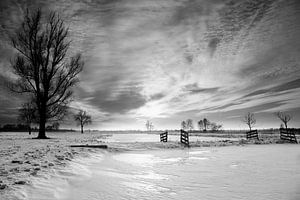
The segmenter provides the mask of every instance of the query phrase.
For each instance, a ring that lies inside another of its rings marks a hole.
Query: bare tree
[[[211,122],[210,125],[211,129],[213,132],[217,132],[221,130],[222,130],[223,126],[223,125],[215,123],[216,122]]]
[[[154,126],[152,122],[151,121],[150,127],[150,131],[154,130]]]
[[[31,135],[31,125],[36,119],[36,109],[35,109],[33,104],[31,103],[25,103],[21,106],[23,107],[19,109],[19,120],[23,122],[27,125],[28,129],[29,135]]]
[[[57,13],[51,12],[46,20],[42,20],[42,13],[40,9],[31,14],[27,11],[22,24],[11,39],[12,45],[18,52],[14,61],[12,61],[12,66],[14,73],[20,78],[10,86],[12,91],[20,93],[28,93],[33,100],[38,111],[38,115],[39,131],[38,138],[42,139],[46,138],[45,127],[46,122],[50,119],[62,119],[66,112],[67,106],[72,95],[72,88],[78,81],[78,75],[82,70],[84,64],[81,58],[80,54],[72,57],[67,57],[67,52],[70,46],[70,41],[67,40],[69,33],[68,28],[66,28],[64,22]]]
[[[251,132],[251,130],[256,123],[256,119],[254,118],[254,114],[249,112],[244,116],[243,122],[245,122],[248,126],[250,130]]]
[[[88,112],[81,110],[74,116],[74,118],[78,125],[80,125],[81,129],[81,133],[83,133],[83,130],[84,126],[92,123],[91,116],[86,113]]]
[[[279,119],[283,122],[286,129],[288,128],[288,123],[292,118],[290,115],[282,112],[277,112],[276,115]]]
[[[200,131],[203,130],[204,125],[203,124],[203,120],[199,120],[198,123],[198,127]]]
[[[52,125],[52,129],[55,130],[59,130],[60,124],[58,122],[54,122]]]
[[[146,125],[145,123],[146,128],[148,131],[152,131],[154,128],[154,127],[153,123],[148,120],[147,119]]]
[[[210,121],[206,118],[204,118],[203,121],[204,131],[206,132],[208,127],[210,123]]]
[[[181,129],[185,130],[187,127],[187,125],[185,121],[182,121],[181,124]]]
[[[187,119],[186,124],[188,130],[190,131],[194,129],[193,122],[193,120],[191,119]]]

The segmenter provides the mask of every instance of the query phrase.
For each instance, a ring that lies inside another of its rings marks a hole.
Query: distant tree
[[[80,125],[81,129],[81,133],[83,133],[83,130],[84,126],[92,123],[91,116],[86,113],[88,112],[81,110],[74,116],[74,118],[77,123],[77,125]]]
[[[204,125],[203,124],[203,120],[199,120],[198,123],[198,127],[200,131],[203,130]]]
[[[47,125],[46,128],[47,131],[53,130],[53,129],[52,125]]]
[[[8,131],[17,130],[16,126],[14,125],[16,124],[6,124],[3,126],[3,130],[6,131]]]
[[[291,116],[285,113],[281,112],[277,112],[276,115],[283,123],[286,129],[288,128],[288,122],[293,118]]]
[[[16,49],[17,53],[16,57],[12,62],[13,73],[19,78],[9,86],[11,90],[18,93],[28,93],[32,98],[38,113],[39,133],[37,138],[42,139],[47,138],[45,130],[46,122],[50,119],[60,119],[65,115],[68,103],[70,102],[72,96],[72,92],[71,88],[78,82],[78,75],[82,70],[84,64],[79,54],[69,58],[68,50],[70,46],[69,35],[69,31],[64,22],[57,13],[53,12],[44,20],[41,10],[37,10],[31,14],[27,11],[23,21],[20,27],[11,38],[12,46]]]
[[[204,118],[203,121],[204,131],[206,132],[210,123],[210,121],[208,119]]]
[[[211,130],[215,132],[218,131],[222,130],[223,126],[220,124],[218,124],[214,122],[210,123]]]
[[[185,130],[186,128],[187,130],[187,125],[185,121],[182,121],[181,124],[181,129]]]
[[[152,131],[154,129],[154,125],[153,124],[151,121],[147,120],[145,125],[147,130],[148,131]]]
[[[148,130],[149,132],[150,126],[150,121],[148,119],[145,124],[147,132]]]
[[[284,127],[284,125],[282,124],[280,124],[280,129],[283,129]]]
[[[33,103],[29,102],[31,103],[24,103],[20,109],[19,110],[19,120],[23,122],[27,125],[28,129],[29,135],[31,135],[31,125],[36,119],[36,108],[35,108]]]
[[[61,125],[57,122],[54,122],[52,125],[52,129],[54,130],[58,130],[60,126]]]
[[[192,131],[194,128],[193,124],[193,120],[191,119],[187,119],[186,124],[186,128],[190,131]]]
[[[254,118],[254,114],[249,112],[244,116],[243,122],[245,122],[248,126],[250,130],[251,132],[251,130],[256,123],[256,119]]]
[[[150,131],[154,130],[154,126],[152,122],[151,121],[150,127]]]

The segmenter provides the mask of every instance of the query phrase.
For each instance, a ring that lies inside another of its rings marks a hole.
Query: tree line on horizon
[[[29,108],[25,109],[24,107],[20,109],[19,110],[19,118],[18,120],[24,124],[17,124],[17,126],[13,124],[7,124],[3,126],[2,130],[10,130],[8,131],[15,130],[19,131],[21,130],[25,130],[29,132],[29,135],[31,135],[32,125],[38,123],[37,116],[36,118],[35,112],[37,112],[33,109]],[[80,110],[75,114],[73,115],[74,119],[74,120],[81,129],[80,130],[82,134],[84,132],[83,128],[87,125],[92,123],[92,117],[86,111]],[[56,121],[54,121],[51,125],[47,125],[46,128],[47,131],[58,131],[60,126],[60,124]],[[35,128],[35,130],[40,130],[36,128]],[[22,127],[23,128],[18,128],[18,127]]]
[[[201,131],[205,132],[209,130],[217,132],[223,129],[223,125],[219,124],[215,123],[217,122],[212,122],[206,118],[200,119],[197,123],[199,131]],[[188,119],[186,120],[181,122],[181,129],[184,130],[192,131],[194,130],[194,126],[193,121],[192,119]]]
[[[199,120],[197,123],[199,132],[200,131],[206,132],[209,130],[213,132],[217,132],[223,130],[223,125],[221,124],[217,124],[216,122],[212,122],[206,118],[201,119],[203,120]],[[280,128],[283,129],[283,128],[288,129],[288,123],[292,118],[292,116],[286,113],[281,112],[279,111],[274,114],[282,123],[281,122]],[[254,127],[256,123],[256,119],[255,118],[254,113],[248,112],[249,113],[245,114],[242,120],[242,122],[246,123],[250,130],[251,131],[253,127]],[[181,129],[191,131],[195,130],[194,128],[193,121],[192,119],[188,119],[186,120],[181,122]]]
[[[28,131],[28,132],[30,136],[33,131],[36,132],[38,131],[38,127],[34,126],[34,127],[27,125],[29,124],[22,123],[18,123],[16,124],[5,124],[2,126],[0,126],[0,132],[12,132],[10,131],[21,132]],[[47,125],[46,128],[47,131],[72,131],[72,129],[60,129],[60,124],[58,122],[54,122],[54,123]]]

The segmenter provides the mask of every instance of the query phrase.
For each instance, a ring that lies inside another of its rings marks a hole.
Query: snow
[[[182,199],[187,196],[191,199],[218,199],[225,195],[226,199],[253,199],[253,194],[259,195],[256,199],[299,199],[299,194],[295,188],[299,187],[299,145],[283,144],[273,144],[278,142],[278,136],[264,138],[260,141],[247,141],[241,138],[203,137],[191,136],[190,148],[186,148],[180,144],[178,135],[171,135],[168,143],[159,143],[159,134],[105,134],[98,132],[90,132],[83,134],[76,132],[59,133],[51,132],[46,135],[53,139],[43,140],[31,139],[37,135],[30,136],[26,133],[0,133],[0,199],[111,199]],[[75,144],[106,144],[110,147],[106,150],[83,148],[70,148]],[[247,145],[249,144],[271,144],[269,145]]]
[[[144,200],[169,199],[195,199],[250,199],[265,200],[300,199],[299,189],[300,183],[300,145],[273,145],[232,146],[226,147],[210,147],[187,149],[162,149],[141,151],[109,152],[98,153],[89,158],[76,158],[65,170],[58,170],[54,176],[45,180],[42,185],[39,177],[33,181],[33,186],[27,186],[23,189],[24,199],[59,199],[63,200],[82,199],[115,199],[140,199]]]

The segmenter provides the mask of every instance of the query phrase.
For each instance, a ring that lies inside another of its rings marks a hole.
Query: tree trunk
[[[37,139],[47,139],[45,131],[46,119],[46,106],[42,106],[41,111],[40,109],[40,114],[39,129],[39,133]]]
[[[28,127],[29,135],[31,135],[31,126],[29,125]]]
[[[81,132],[83,135],[83,125],[81,125]]]
[[[287,130],[288,128],[287,123],[284,123],[286,128]]]

